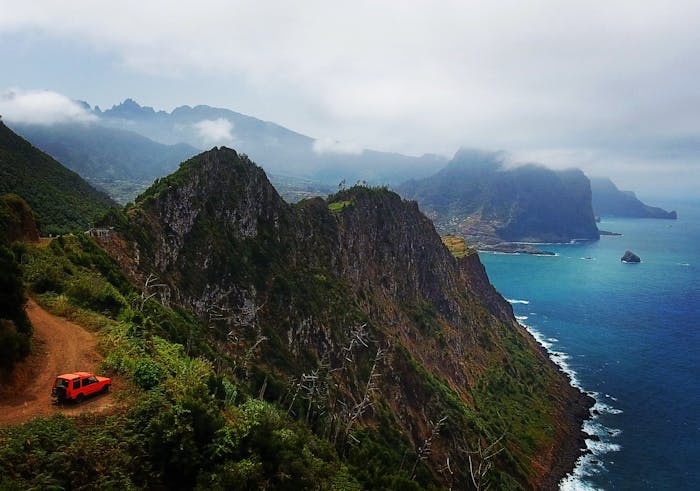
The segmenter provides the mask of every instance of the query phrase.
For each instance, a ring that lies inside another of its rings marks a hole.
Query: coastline
[[[579,385],[574,373],[557,359],[558,352],[551,351],[551,344],[545,340],[539,332],[524,324],[516,318],[519,325],[525,330],[535,343],[541,354],[554,364],[557,370],[565,378],[565,384],[555,388],[557,395],[561,401],[561,411],[557,418],[558,423],[555,429],[554,442],[548,452],[550,459],[548,463],[548,471],[543,477],[542,481],[538,483],[537,489],[550,490],[559,490],[566,479],[574,475],[577,467],[584,457],[592,452],[587,444],[587,440],[599,440],[596,436],[590,434],[585,431],[585,424],[594,417],[593,410],[598,401]],[[527,301],[508,300],[511,304]]]

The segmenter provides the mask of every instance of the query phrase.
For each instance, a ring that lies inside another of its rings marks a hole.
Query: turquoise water
[[[543,246],[559,255],[554,257],[520,255],[480,254],[492,282],[513,305],[516,315],[549,349],[554,359],[573,374],[575,383],[593,394],[598,402],[595,416],[585,425],[586,431],[599,436],[600,442],[589,441],[588,446],[594,452],[579,463],[575,473],[561,486],[565,489],[700,489],[700,202],[676,207],[680,218],[676,221],[637,219],[608,219],[599,224],[601,229],[622,233],[622,237],[604,237],[592,244]],[[642,257],[642,264],[623,264],[619,260],[627,248]]]

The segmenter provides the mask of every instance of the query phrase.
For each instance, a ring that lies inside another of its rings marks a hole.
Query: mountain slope
[[[0,122],[0,193],[14,193],[25,199],[34,211],[38,219],[40,231],[44,234],[52,234],[83,230],[99,215],[115,204],[108,196],[94,189],[77,174],[67,169],[58,162],[29,143]]]
[[[475,253],[456,260],[443,245],[429,220],[412,204],[387,190],[355,187],[325,200],[315,198],[290,206],[279,197],[261,169],[232,150],[221,147],[186,161],[175,174],[156,182],[122,217],[112,217],[119,234],[101,240],[137,284],[145,285],[150,274],[157,276],[162,301],[194,311],[216,336],[240,378],[247,381],[252,392],[275,401],[333,443],[344,458],[365,471],[356,477],[368,487],[381,481],[383,475],[402,474],[424,486],[436,484],[463,488],[468,481],[468,450],[497,441],[503,448],[488,479],[496,488],[552,487],[571,466],[580,444],[580,423],[588,402],[558,370],[513,317],[511,309],[490,284]]]
[[[338,145],[334,142],[321,142],[272,122],[265,121],[230,110],[203,105],[178,107],[169,113],[141,106],[130,98],[104,112],[97,108],[93,111],[100,119],[101,124],[134,131],[159,142],[170,144],[183,142],[201,149],[209,148],[215,144],[233,145],[259,163],[268,173],[316,179],[324,184],[337,185],[342,178],[349,182],[364,180],[376,183],[398,183],[409,177],[421,177],[429,175],[444,164],[447,159],[434,155],[415,157],[388,152],[382,152]]]
[[[179,163],[196,154],[198,150],[186,144],[163,145],[131,131],[107,127],[97,124],[65,123],[64,124],[42,125],[14,124],[13,130],[81,176],[92,184],[105,190],[115,199],[124,203],[133,198],[148,187],[154,179],[165,176],[177,169]]]
[[[591,185],[593,200],[593,209],[596,216],[609,216],[639,218],[651,218],[676,219],[677,215],[675,211],[668,212],[660,208],[646,205],[636,197],[634,193],[630,191],[620,191],[610,178],[591,178]]]
[[[591,206],[591,194],[589,181],[580,170],[554,171],[540,166],[528,165],[512,168],[504,168],[501,155],[460,149],[448,166],[433,176],[420,180],[409,181],[398,187],[398,193],[409,199],[415,199],[426,214],[432,218],[441,234],[454,233],[466,237],[474,244],[492,244],[500,241],[521,242],[566,242],[576,239],[597,239],[599,236]]]

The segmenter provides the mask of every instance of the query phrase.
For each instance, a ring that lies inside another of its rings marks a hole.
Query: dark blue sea
[[[572,375],[573,382],[598,400],[593,417],[584,426],[586,431],[599,437],[600,441],[589,440],[587,444],[592,453],[579,461],[577,468],[561,485],[562,489],[700,489],[700,202],[670,204],[679,214],[679,220],[631,219],[603,219],[598,228],[624,234],[619,237],[603,237],[597,242],[573,245],[548,245],[540,247],[556,253],[555,257],[495,254],[480,254],[492,282],[512,304],[518,318],[550,352],[551,357]],[[641,264],[624,264],[619,260],[627,248],[642,257]]]

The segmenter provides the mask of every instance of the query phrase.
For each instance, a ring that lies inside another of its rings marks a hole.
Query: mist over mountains
[[[17,132],[121,203],[132,201],[156,179],[175,171],[181,162],[203,150],[222,145],[233,147],[260,163],[282,196],[289,202],[315,196],[326,196],[338,187],[360,182],[394,186],[409,198],[417,199],[434,220],[439,231],[462,234],[482,244],[497,241],[563,241],[598,238],[591,225],[592,207],[596,215],[673,218],[672,214],[646,205],[633,196],[619,191],[611,181],[596,181],[591,199],[580,199],[579,192],[590,194],[590,184],[582,172],[573,170],[553,171],[537,165],[523,165],[491,173],[507,156],[501,153],[460,150],[451,161],[441,156],[429,154],[418,157],[364,149],[335,140],[318,140],[276,124],[226,109],[203,105],[178,107],[168,112],[141,105],[130,98],[106,110],[82,101],[62,101],[70,105],[72,117],[53,124],[42,121],[11,123]],[[457,172],[457,162],[467,162],[469,175],[465,174],[466,166]]]
[[[177,107],[172,112],[156,111],[152,107],[141,106],[131,98],[124,101],[103,112],[98,106],[93,109],[85,102],[84,107],[99,117],[99,123],[110,127],[131,130],[164,144],[186,143],[201,150],[209,149],[213,146],[224,145],[237,149],[263,165],[268,174],[279,174],[311,178],[326,184],[336,184],[342,179],[352,182],[362,180],[386,184],[400,183],[408,177],[426,177],[444,165],[447,159],[437,155],[426,155],[415,157],[395,153],[370,150],[335,141],[318,140],[291,130],[272,122],[265,121],[230,110],[202,105]]]

